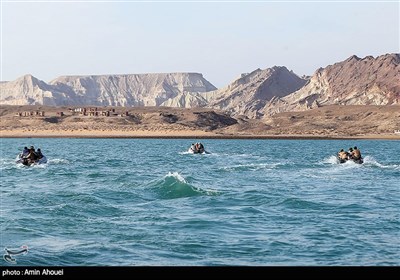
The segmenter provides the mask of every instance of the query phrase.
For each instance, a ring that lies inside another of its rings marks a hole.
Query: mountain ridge
[[[201,73],[191,72],[129,74],[87,75],[65,75],[56,78],[47,83],[29,74],[23,76],[13,81],[4,81],[0,83],[1,89],[0,104],[9,105],[88,106],[118,106],[133,107],[160,106],[189,108],[206,107],[226,111],[233,116],[245,116],[249,118],[265,118],[281,112],[307,110],[328,105],[383,105],[400,104],[400,55],[395,53],[376,56],[367,56],[363,58],[353,55],[342,61],[317,69],[313,75],[300,77],[282,65],[264,69],[259,68],[248,73],[244,73],[224,87],[218,89],[207,80]]]
[[[276,113],[292,111],[306,110],[328,105],[391,105],[400,103],[400,54],[386,54],[374,58],[371,56],[360,58],[354,55],[345,60],[326,67],[317,69],[308,82],[304,87],[282,98],[275,98],[265,107],[265,115],[272,115]]]

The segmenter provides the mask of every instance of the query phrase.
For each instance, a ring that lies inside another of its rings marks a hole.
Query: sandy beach
[[[276,135],[262,135],[240,134],[226,134],[200,131],[182,130],[179,131],[165,130],[156,131],[144,130],[129,131],[117,130],[35,130],[14,129],[16,130],[2,130],[0,136],[3,138],[181,138],[190,139],[197,138],[220,139],[375,139],[400,140],[400,135],[392,134],[374,134],[353,136],[339,135],[302,135],[298,134]]]

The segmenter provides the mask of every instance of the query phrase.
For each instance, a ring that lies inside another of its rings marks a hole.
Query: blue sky
[[[361,57],[399,52],[399,2],[301,2],[244,2],[181,2],[161,1],[148,3],[140,2],[121,2],[37,1],[12,1],[2,0],[1,20],[2,42],[1,80],[13,80],[28,73],[47,82],[61,75],[124,74],[178,72],[201,72],[205,78],[218,87],[227,85],[242,73],[250,72],[258,68],[264,69],[276,65],[285,66],[299,75],[311,75],[316,69],[345,59],[354,54]]]

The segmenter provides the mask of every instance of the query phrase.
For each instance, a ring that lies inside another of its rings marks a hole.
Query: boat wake
[[[48,163],[55,164],[69,164],[70,162],[69,160],[60,158],[56,158],[48,160]]]
[[[195,153],[194,153],[190,151],[182,151],[184,152],[179,152],[180,155],[188,155],[186,154],[194,155],[198,155]],[[201,153],[197,153],[203,155],[211,155],[211,153],[207,151],[205,151]]]
[[[16,163],[15,160],[12,164],[11,168],[24,169],[43,169],[47,168],[48,164],[48,163],[37,164],[33,164],[29,166],[25,165],[21,163]]]
[[[331,164],[339,164],[339,162],[336,156],[330,156],[326,158],[322,161],[322,163]]]
[[[386,165],[380,163],[372,156],[367,156],[363,157],[363,164],[357,164],[350,160],[344,163],[339,163],[338,159],[334,156],[333,155],[326,158],[322,161],[322,163],[327,164],[338,165],[346,167],[362,166],[383,168],[400,170],[400,165],[396,164]]]
[[[367,166],[372,166],[387,169],[391,169],[400,170],[400,164],[393,164],[385,165],[378,162],[374,157],[370,156],[366,156],[364,159],[364,164]]]
[[[235,171],[255,171],[269,169],[274,169],[281,165],[280,163],[250,163],[248,164],[241,164],[229,166],[227,166],[219,168],[220,170],[228,172]]]

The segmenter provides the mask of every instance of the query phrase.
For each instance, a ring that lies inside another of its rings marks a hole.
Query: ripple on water
[[[361,165],[351,163],[337,164],[335,153],[339,148],[349,146],[347,140],[261,140],[161,139],[39,139],[2,139],[0,166],[1,176],[1,194],[0,223],[2,235],[1,246],[11,248],[27,245],[31,251],[17,259],[17,265],[296,265],[400,265],[400,251],[397,245],[400,221],[399,164],[400,145],[395,141],[357,140],[357,146],[362,146],[365,162]],[[15,164],[15,149],[21,147],[21,141],[44,148],[49,161],[46,165],[29,168]],[[186,154],[188,144],[199,141],[203,142],[212,154],[202,155]]]

